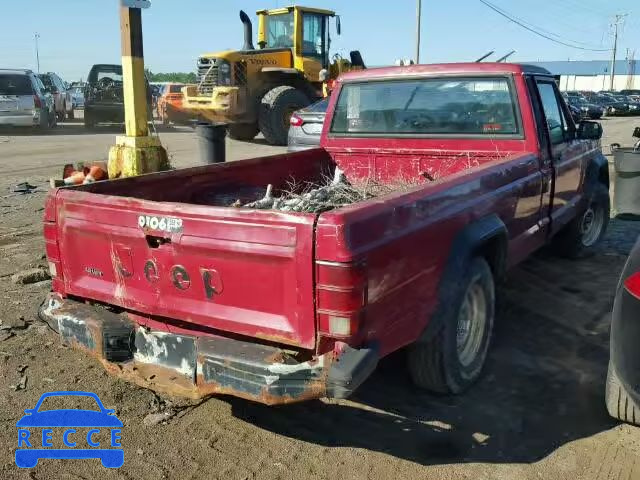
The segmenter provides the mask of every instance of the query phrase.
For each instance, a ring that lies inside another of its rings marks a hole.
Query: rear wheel
[[[605,234],[609,222],[610,210],[610,201],[609,192],[605,185],[598,183],[593,189],[586,209],[566,226],[554,239],[554,247],[559,254],[570,258],[583,258],[596,253]]]
[[[473,258],[457,286],[451,286],[456,289],[451,306],[455,314],[447,317],[439,332],[429,340],[412,345],[408,352],[408,366],[413,382],[419,387],[441,394],[460,393],[470,386],[479,376],[485,361],[491,338],[495,313],[495,292],[493,276],[487,261],[482,257]]]
[[[291,86],[284,85],[274,88],[266,93],[262,99],[259,110],[259,129],[263,134],[268,143],[275,145],[286,145],[291,115],[296,111],[309,105],[311,100],[301,91]]]
[[[248,123],[244,124],[234,124],[230,125],[228,131],[229,137],[235,140],[245,141],[252,140],[259,133],[259,129],[257,125],[252,123]]]
[[[613,362],[610,362],[609,365],[606,385],[605,396],[606,406],[609,414],[613,417],[622,421],[636,425],[640,425],[640,405],[630,395],[618,377]]]

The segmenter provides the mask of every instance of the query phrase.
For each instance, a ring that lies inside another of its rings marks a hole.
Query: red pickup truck
[[[601,125],[585,121],[576,126],[551,74],[538,67],[501,63],[470,63],[370,69],[343,75],[333,91],[319,149],[54,189],[46,200],[44,232],[53,288],[39,313],[65,341],[96,356],[110,372],[155,390],[194,397],[223,393],[273,405],[322,397],[346,398],[371,374],[381,357],[407,346],[407,368],[417,386],[443,393],[460,393],[479,377],[490,343],[494,318],[495,286],[507,270],[549,242],[562,254],[577,257],[593,252],[605,232],[609,219],[608,168],[600,149]],[[385,194],[321,212],[249,208],[232,201],[262,192],[269,183],[276,195],[291,188],[291,182],[314,184],[340,168],[348,183],[369,182],[405,186]]]

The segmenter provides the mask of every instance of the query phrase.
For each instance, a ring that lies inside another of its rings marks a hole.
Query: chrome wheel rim
[[[458,358],[461,364],[466,367],[470,365],[477,357],[481,351],[487,323],[487,299],[483,288],[479,281],[476,280],[470,285],[465,294],[463,302],[458,316],[456,345]]]
[[[590,247],[598,241],[604,224],[604,211],[600,208],[594,207],[594,205],[590,205],[583,215],[580,230],[581,231],[582,243],[586,247]]]

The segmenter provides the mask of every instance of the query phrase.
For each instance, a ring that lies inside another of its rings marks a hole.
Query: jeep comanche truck
[[[551,74],[538,67],[501,63],[469,63],[380,68],[346,74],[338,82],[331,99],[319,149],[54,189],[47,197],[44,218],[46,252],[52,276],[52,290],[39,313],[60,335],[64,342],[94,355],[110,372],[154,390],[197,398],[212,394],[229,394],[272,405],[323,397],[347,397],[373,372],[380,358],[406,346],[407,370],[417,386],[441,393],[460,393],[479,377],[490,343],[495,313],[495,285],[510,268],[547,243],[564,255],[579,257],[594,252],[606,229],[609,216],[608,169],[600,149],[601,125],[585,121],[576,126]],[[319,213],[266,210],[233,206],[247,192],[263,192],[269,183],[275,194],[288,190],[292,182],[318,182],[339,167],[348,181],[404,186],[384,195]]]

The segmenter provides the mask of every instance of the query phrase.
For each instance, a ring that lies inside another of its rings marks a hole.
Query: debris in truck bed
[[[355,185],[348,182],[341,169],[336,169],[333,179],[326,177],[324,182],[316,183],[307,183],[302,186],[291,180],[289,190],[283,190],[280,196],[274,197],[273,192],[273,186],[269,184],[263,197],[258,200],[244,204],[237,200],[229,206],[257,209],[314,213],[319,213],[349,205],[383,195],[415,186],[415,182],[407,181],[385,184],[376,181],[370,180]]]

